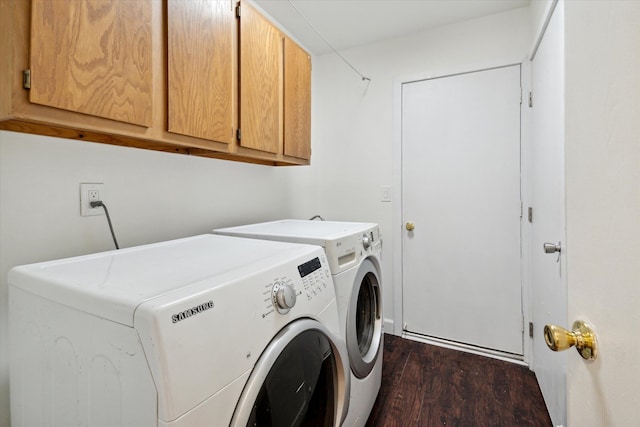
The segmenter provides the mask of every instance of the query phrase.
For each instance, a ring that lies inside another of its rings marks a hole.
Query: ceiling
[[[332,51],[327,42],[337,50],[341,50],[440,26],[528,6],[532,0],[253,0],[257,5],[278,22],[313,54],[319,55]],[[309,23],[323,36],[321,37],[313,30]]]

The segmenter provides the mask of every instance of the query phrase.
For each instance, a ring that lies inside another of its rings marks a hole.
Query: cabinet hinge
[[[239,140],[241,139],[241,131],[239,127],[236,131],[236,139]]]
[[[26,89],[30,89],[31,87],[31,73],[30,69],[25,69],[23,72],[23,88]]]
[[[240,5],[240,3],[238,2],[235,9],[235,15],[238,20],[241,16]]]
[[[533,209],[532,207],[528,207],[528,222],[532,223],[533,221]]]
[[[534,334],[533,330],[534,328],[534,326],[532,322],[529,322],[529,337],[532,338],[533,338]]]
[[[533,107],[533,101],[532,92],[529,92],[528,106],[531,107]]]

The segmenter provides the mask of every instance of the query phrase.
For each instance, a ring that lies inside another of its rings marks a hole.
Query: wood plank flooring
[[[370,427],[445,426],[474,427],[492,426],[499,427],[534,426],[539,427],[552,425],[534,374],[526,367],[485,357],[434,346],[385,334],[382,382],[381,389],[366,426]]]

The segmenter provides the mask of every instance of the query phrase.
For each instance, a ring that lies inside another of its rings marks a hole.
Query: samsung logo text
[[[171,318],[172,319],[172,323],[176,323],[190,317],[201,313],[214,307],[213,301],[209,301],[199,305],[186,310],[179,313],[173,314]]]

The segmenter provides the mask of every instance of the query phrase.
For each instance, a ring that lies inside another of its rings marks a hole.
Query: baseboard
[[[431,337],[427,337],[409,332],[405,332],[401,337],[428,344],[450,349],[469,353],[487,357],[524,366],[528,366],[528,364],[524,361],[522,356],[509,354],[487,349],[484,349],[459,343],[456,343]]]
[[[394,334],[394,323],[393,319],[390,319],[387,318],[383,319],[383,332],[389,334]]]

